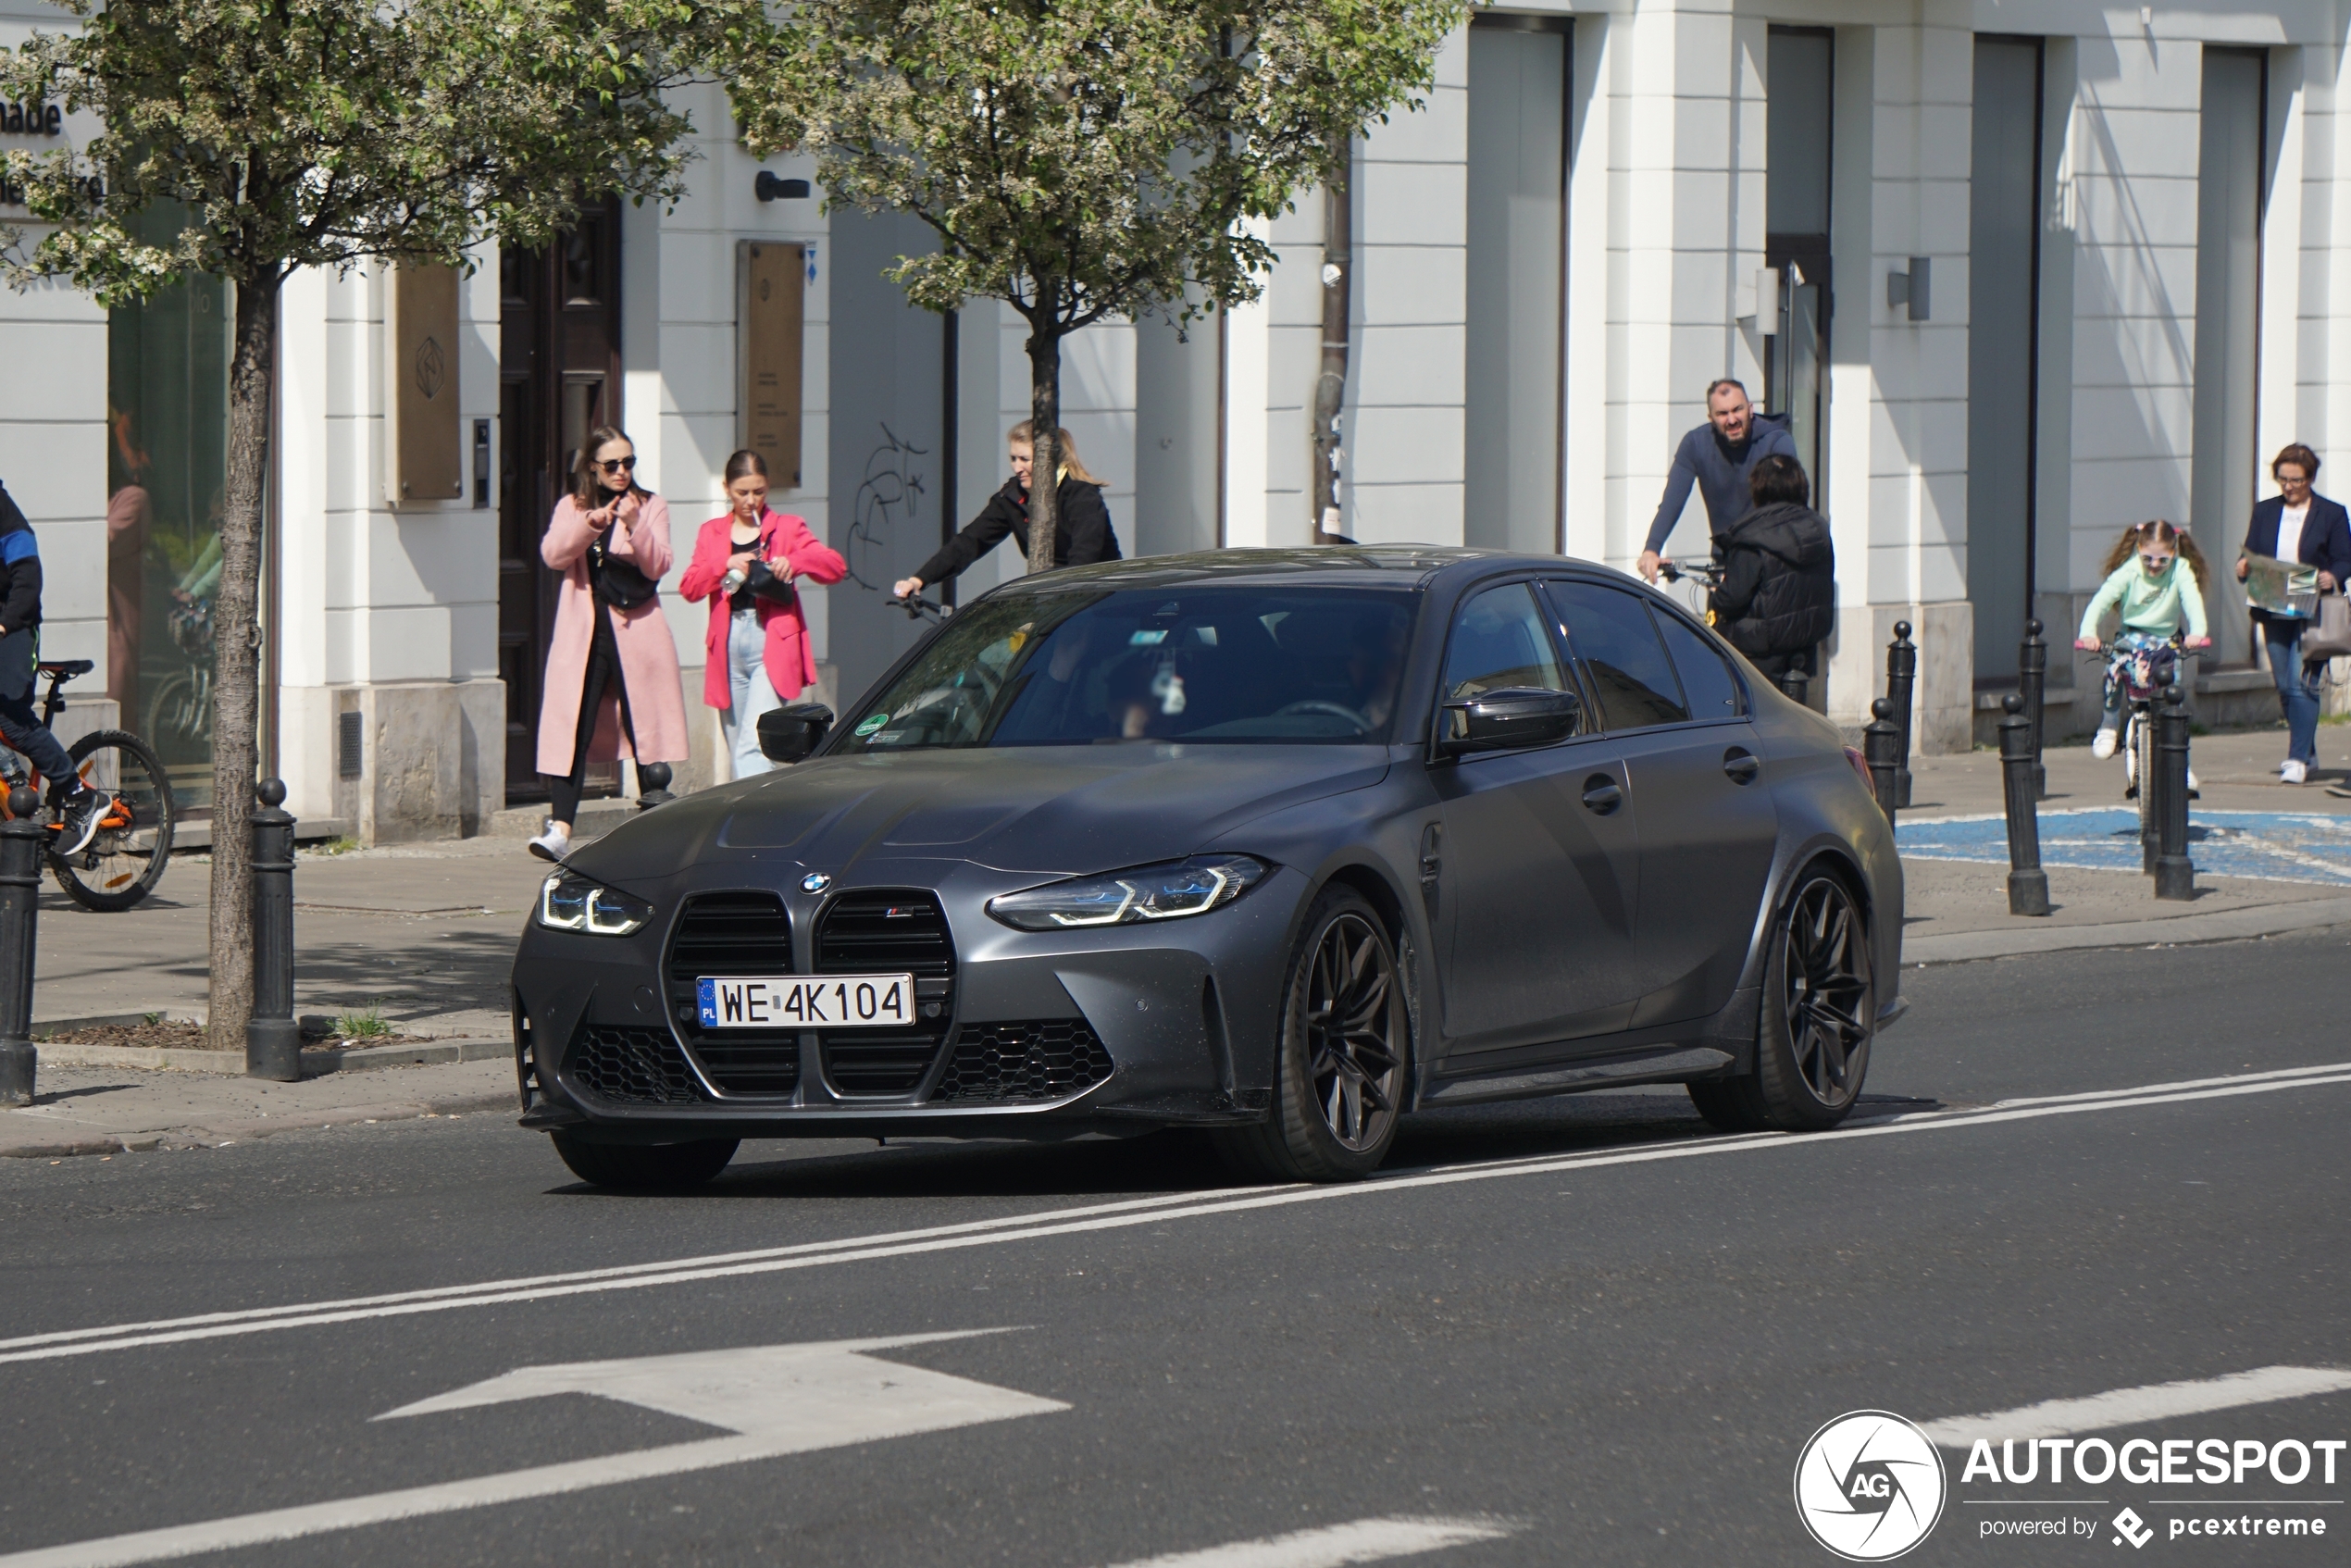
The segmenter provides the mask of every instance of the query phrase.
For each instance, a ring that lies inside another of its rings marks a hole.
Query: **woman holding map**
[[[2279,452],[2270,467],[2282,493],[2256,504],[2235,575],[2245,581],[2256,557],[2317,568],[2317,586],[2321,593],[2339,591],[2351,576],[2351,515],[2341,504],[2315,493],[2312,487],[2320,461],[2309,446],[2294,442]],[[2251,614],[2263,640],[2289,730],[2289,754],[2279,767],[2283,783],[2302,784],[2316,761],[2316,731],[2320,710],[2320,691],[2299,656],[2299,643],[2316,611],[2296,615],[2254,605]]]

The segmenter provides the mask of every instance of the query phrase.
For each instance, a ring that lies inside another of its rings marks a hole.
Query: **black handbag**
[[[632,609],[653,599],[658,591],[658,585],[631,562],[613,558],[606,549],[604,541],[601,536],[590,543],[587,555],[591,583],[596,597],[614,608]]]

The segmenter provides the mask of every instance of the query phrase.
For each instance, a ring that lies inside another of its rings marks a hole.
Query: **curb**
[[[168,1131],[145,1130],[43,1144],[0,1146],[0,1158],[58,1159],[173,1149],[214,1148],[266,1138],[279,1133],[368,1121],[399,1121],[433,1116],[515,1111],[517,1098],[511,1089],[491,1094],[473,1093],[438,1099],[355,1105],[277,1115],[264,1121],[235,1121],[214,1127],[187,1126]]]
[[[1902,958],[1903,967],[2006,957],[2066,950],[2190,944],[2244,940],[2351,923],[2351,896],[2200,915],[2072,927],[2049,927],[2020,922],[2020,927],[1905,939]]]
[[[515,1052],[511,1040],[434,1041],[421,1044],[310,1051],[303,1052],[304,1077],[311,1078],[340,1072],[355,1072],[507,1058]],[[189,1048],[137,1048],[37,1042],[40,1063],[48,1065],[107,1066],[243,1076],[245,1072],[243,1054]]]

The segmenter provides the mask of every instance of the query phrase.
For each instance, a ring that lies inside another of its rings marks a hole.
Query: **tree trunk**
[[[1028,503],[1029,521],[1028,571],[1049,571],[1055,566],[1055,544],[1059,529],[1058,480],[1062,460],[1058,438],[1060,352],[1061,333],[1052,326],[1059,304],[1049,288],[1040,285],[1037,292],[1037,311],[1026,347],[1032,372],[1031,424],[1033,458]]]
[[[1351,277],[1351,195],[1350,165],[1344,161],[1325,180],[1321,367],[1316,385],[1313,419],[1313,497],[1309,542],[1318,542],[1321,535],[1343,535],[1339,489],[1343,447],[1340,425],[1350,354]]]
[[[215,1050],[243,1052],[253,1002],[254,968],[249,817],[255,804],[257,758],[259,604],[262,532],[271,436],[269,422],[279,290],[275,280],[262,286],[238,285],[229,408],[229,438],[220,536],[221,566],[216,605],[214,709],[212,720],[213,815],[209,926],[210,983],[207,1039]]]

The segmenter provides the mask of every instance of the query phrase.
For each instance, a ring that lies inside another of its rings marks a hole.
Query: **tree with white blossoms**
[[[1348,160],[1354,136],[1429,89],[1436,50],[1466,13],[1465,0],[796,0],[772,13],[745,0],[724,28],[730,95],[743,139],[758,154],[796,147],[813,153],[828,206],[914,213],[937,232],[937,249],[892,269],[914,304],[945,313],[976,297],[1004,300],[1027,321],[1034,458],[1028,566],[1038,571],[1054,566],[1061,342],[1103,318],[1166,315],[1180,323],[1257,298],[1275,255],[1258,228]]]
[[[210,1039],[216,1049],[243,1049],[253,987],[249,837],[242,824],[255,786],[261,543],[280,288],[294,270],[379,262],[468,265],[468,249],[485,239],[538,246],[609,193],[673,199],[682,189],[684,120],[661,100],[699,12],[672,0],[59,0],[82,26],[0,51],[0,101],[43,103],[93,115],[103,129],[78,146],[48,153],[9,151],[6,168],[36,223],[4,238],[11,282],[62,276],[110,306],[136,301],[184,275],[207,275],[234,285],[212,741],[215,813],[210,896]]]

